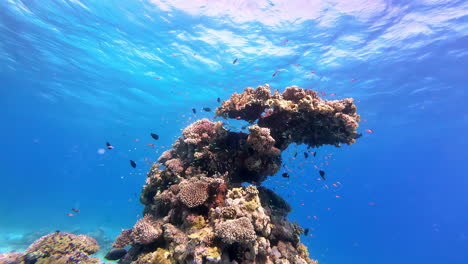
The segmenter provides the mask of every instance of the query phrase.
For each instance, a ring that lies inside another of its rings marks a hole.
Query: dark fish
[[[235,58],[233,62],[234,65],[238,60],[238,58]]]
[[[106,142],[107,149],[113,149],[114,147],[108,142]]]
[[[194,108],[192,108],[192,111],[195,115],[196,113],[196,109]]]
[[[72,208],[71,210],[77,213],[81,211],[78,209]]]
[[[116,260],[118,260],[125,256],[127,252],[127,250],[122,248],[113,248],[106,254],[104,258],[111,261]]]
[[[312,153],[314,157],[315,157],[317,153],[315,152]]]
[[[211,112],[211,108],[207,107],[204,107],[203,110],[207,112]]]
[[[287,178],[289,178],[289,174],[286,172],[282,174],[282,177]]]
[[[217,101],[218,103],[222,101],[221,100],[218,96]]]
[[[304,157],[307,159],[309,156],[310,155],[306,152],[304,152]]]
[[[157,134],[153,133],[150,134],[153,139],[158,140],[159,138],[159,136]]]
[[[309,228],[306,228],[304,231],[304,235],[307,236],[309,232]]]
[[[294,157],[297,157],[297,152],[295,152]]]
[[[281,71],[275,71],[277,72],[273,73],[272,77],[274,77]]]
[[[136,168],[136,163],[132,160],[130,160],[130,165],[134,168]]]
[[[325,176],[325,172],[322,170],[320,170],[319,172],[320,176],[324,179],[322,180],[326,180]]]

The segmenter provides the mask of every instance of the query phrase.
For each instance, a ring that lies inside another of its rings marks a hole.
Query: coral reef
[[[28,264],[32,263],[41,264],[70,264],[74,263],[91,264],[99,264],[99,259],[88,255],[93,254],[99,250],[99,246],[95,239],[85,235],[75,235],[70,233],[60,232],[58,231],[44,236],[35,241],[25,252],[19,253],[0,254],[0,263],[11,264]]]
[[[144,218],[138,221],[133,228],[125,230],[117,238],[113,245],[117,250],[131,244],[130,250],[123,255],[119,263],[200,263],[275,263],[288,264],[317,263],[309,258],[308,250],[300,241],[301,227],[287,220],[287,215],[291,210],[290,206],[279,196],[269,189],[259,186],[266,178],[278,172],[281,167],[281,153],[290,143],[305,144],[312,147],[327,145],[353,144],[360,135],[356,132],[359,119],[352,99],[329,101],[320,99],[315,91],[290,86],[282,93],[276,91],[272,94],[268,85],[255,88],[247,88],[240,94],[235,93],[216,110],[216,116],[246,120],[250,123],[249,133],[236,132],[226,129],[222,121],[214,122],[207,119],[199,120],[185,128],[170,150],[163,153],[149,171],[140,199],[144,206]],[[255,184],[242,187],[245,182]]]

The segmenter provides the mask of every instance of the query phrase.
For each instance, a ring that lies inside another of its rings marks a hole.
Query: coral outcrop
[[[130,249],[118,263],[196,263],[267,263],[296,264],[317,263],[309,258],[308,250],[300,241],[301,227],[286,218],[291,209],[286,201],[269,189],[259,186],[266,178],[278,172],[281,167],[281,153],[290,143],[305,144],[312,147],[327,145],[353,144],[360,135],[356,132],[359,119],[352,99],[329,101],[320,99],[315,91],[290,86],[282,93],[276,91],[272,94],[268,85],[246,89],[240,94],[235,93],[216,110],[216,116],[246,120],[251,124],[247,133],[228,130],[221,121],[215,122],[206,119],[198,120],[183,130],[181,137],[175,141],[171,149],[163,153],[150,169],[140,197],[144,206],[144,218],[138,221],[133,228],[124,230],[114,243],[116,249],[131,245]],[[254,185],[241,186],[246,182]]]
[[[58,232],[58,231],[44,236],[35,241],[25,252],[17,253],[0,254],[0,263],[11,264],[28,264],[32,263],[41,264],[70,264],[74,263],[89,264],[100,264],[99,259],[88,255],[93,254],[99,250],[99,246],[94,238],[84,235],[75,235],[70,233]]]

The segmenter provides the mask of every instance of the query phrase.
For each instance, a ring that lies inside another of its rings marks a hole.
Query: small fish
[[[194,108],[192,108],[192,111],[195,115],[196,113],[196,109]]]
[[[75,215],[71,213],[67,213],[67,216],[72,217]]]
[[[324,179],[322,180],[326,180],[325,176],[325,172],[322,170],[320,170],[319,173],[321,177],[322,178]]]
[[[77,213],[81,212],[80,211],[79,209],[72,208],[71,210]]]
[[[366,129],[365,131],[368,133],[373,133],[375,132],[371,129]]]
[[[211,108],[207,107],[204,107],[203,110],[207,112],[211,112]]]
[[[317,152],[314,152],[312,153],[314,157],[316,156]]]
[[[337,93],[333,93],[329,94],[329,96],[335,96],[336,94]]]
[[[311,71],[312,74],[315,74],[317,72],[315,71]]]
[[[106,142],[107,149],[112,149],[115,147],[113,146],[108,142]]]
[[[301,64],[295,64],[295,66],[301,66]]]
[[[154,148],[155,148],[155,145],[150,143],[150,144],[147,145],[151,147]]]
[[[294,157],[297,157],[297,154],[299,153],[295,152]]]
[[[159,77],[154,78],[157,80],[158,80],[161,78]]]
[[[286,172],[282,174],[282,177],[287,178],[289,178],[290,177],[288,173]]]
[[[239,116],[238,116],[234,119],[239,120],[242,118]]]
[[[354,82],[358,80],[356,79],[354,79],[354,78],[349,81]]]
[[[238,60],[238,58],[235,58],[233,62],[234,65]]]
[[[134,168],[136,168],[136,163],[132,160],[130,160],[130,165]]]
[[[277,71],[274,73],[273,73],[272,77],[275,77],[280,71],[279,70]]]
[[[306,228],[304,231],[304,235],[307,236],[309,232],[309,228]]]
[[[153,139],[158,140],[159,138],[159,136],[157,134],[153,133],[150,134]]]
[[[221,101],[221,100],[218,96],[217,101],[219,104]]]
[[[325,92],[321,92],[319,93],[323,96],[326,96],[326,93]]]

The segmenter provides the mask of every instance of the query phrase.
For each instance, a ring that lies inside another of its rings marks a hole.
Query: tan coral
[[[254,228],[250,220],[246,216],[238,219],[232,220],[228,220],[218,225],[215,230],[217,236],[221,238],[224,243],[231,244],[237,242],[242,243],[246,243],[252,241],[257,237],[255,233]]]
[[[32,254],[39,255],[45,257],[55,255],[63,255],[67,254],[71,252],[83,252],[87,254],[93,254],[99,250],[99,246],[94,238],[84,235],[75,235],[70,233],[60,232],[55,232],[44,236],[35,241],[26,251],[27,254]]]
[[[133,228],[132,235],[134,243],[143,244],[149,244],[153,242],[161,236],[162,232],[160,225],[160,223],[156,221],[153,217],[149,215],[145,215],[144,217],[137,222]]]
[[[188,207],[191,208],[201,205],[208,199],[208,184],[204,182],[200,181],[196,181],[194,182],[190,182],[181,186],[181,189],[178,195],[179,200]]]

